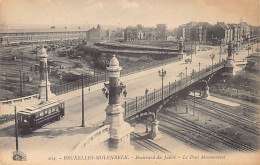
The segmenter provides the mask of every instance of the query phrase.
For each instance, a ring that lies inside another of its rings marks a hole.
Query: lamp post
[[[163,89],[163,82],[164,78],[166,75],[166,70],[162,69],[162,71],[160,70],[158,71],[160,78],[161,76],[162,82],[162,102],[164,106],[164,102]]]
[[[82,72],[82,123],[81,127],[85,127],[84,113],[84,75]]]
[[[210,55],[210,57],[212,61],[212,74],[213,72],[213,61],[215,57],[215,54],[211,54],[213,55]]]
[[[147,95],[149,91],[146,87],[145,93],[146,101],[146,106],[147,104]]]

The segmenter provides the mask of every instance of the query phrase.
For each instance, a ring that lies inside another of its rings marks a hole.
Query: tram
[[[51,122],[56,121],[58,120],[65,115],[65,105],[64,101],[46,101],[48,102],[43,101],[38,105],[27,108],[18,112],[17,114],[18,126],[19,132],[30,132],[39,128],[45,124]]]

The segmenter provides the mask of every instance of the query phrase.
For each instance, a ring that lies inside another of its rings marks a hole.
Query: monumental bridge
[[[152,138],[156,136],[156,132],[158,129],[158,123],[156,123],[157,113],[160,108],[160,106],[164,104],[164,101],[169,100],[172,96],[176,96],[179,92],[187,89],[197,83],[205,82],[204,91],[204,95],[206,98],[209,90],[208,83],[210,77],[218,73],[222,73],[224,75],[232,75],[234,66],[233,65],[233,61],[232,54],[233,50],[231,42],[228,47],[228,56],[226,60],[219,61],[219,62],[214,64],[212,59],[212,64],[188,75],[186,70],[186,74],[182,76],[180,80],[170,83],[167,85],[162,84],[162,88],[156,89],[154,91],[147,93],[143,96],[135,97],[134,99],[128,100],[122,103],[119,102],[119,97],[116,97],[116,95],[120,96],[121,93],[125,87],[123,84],[116,84],[119,80],[120,76],[122,76],[137,72],[141,69],[140,68],[129,71],[130,70],[125,71],[120,75],[121,70],[117,59],[113,57],[107,70],[105,74],[100,74],[97,76],[91,78],[82,76],[82,80],[77,81],[72,83],[53,86],[50,87],[51,92],[57,95],[80,89],[86,87],[102,82],[109,80],[109,84],[105,84],[106,90],[110,91],[109,93],[109,104],[106,110],[107,116],[105,123],[104,121],[105,126],[98,130],[94,131],[95,133],[91,139],[93,140],[96,135],[101,135],[104,131],[110,133],[109,142],[113,148],[122,148],[121,142],[127,143],[130,139],[130,134],[132,130],[122,131],[124,129],[129,127],[125,124],[124,120],[129,120],[136,117],[146,115],[151,115],[154,117],[153,120],[155,122],[152,126]],[[175,61],[165,60],[152,65],[148,64],[144,68],[148,69],[157,66],[161,66]],[[10,100],[0,102],[3,105],[12,105],[14,102]],[[34,96],[30,96],[27,98],[21,98],[25,101],[35,99],[36,95]],[[120,122],[119,125],[113,126],[114,122]],[[113,109],[115,104],[116,106],[120,105],[118,109]],[[44,83],[47,77],[42,76]],[[118,91],[117,93],[111,92],[110,90]],[[183,52],[181,50],[181,55]],[[119,127],[122,125],[122,128]],[[43,92],[47,90],[45,89]]]

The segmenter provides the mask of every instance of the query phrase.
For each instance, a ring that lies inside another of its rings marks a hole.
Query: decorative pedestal
[[[160,121],[156,120],[152,122],[151,130],[148,135],[148,138],[153,139],[157,138],[159,136],[159,132],[158,128],[159,122]]]
[[[39,96],[41,100],[46,100],[46,80],[45,82],[43,81],[42,81],[38,88],[39,88]],[[50,98],[55,96],[56,95],[52,93],[50,89],[50,85],[52,85],[48,82],[47,81],[48,87],[47,86],[48,94],[48,98]]]
[[[223,72],[222,75],[225,76],[233,76],[234,74],[234,63],[232,55],[233,49],[233,45],[230,41],[229,43],[228,46],[228,55],[227,59],[225,63],[225,67]]]
[[[209,87],[207,86],[206,85],[203,95],[200,97],[204,98],[208,98],[210,95],[209,91]]]
[[[117,104],[118,105],[108,105],[108,107],[106,109],[106,119],[104,123],[106,125],[110,125],[109,134],[110,134],[109,145],[109,149],[114,150],[127,150],[128,146],[130,147],[130,134],[133,130],[133,129],[129,124],[124,121],[123,116],[123,109],[121,105]]]

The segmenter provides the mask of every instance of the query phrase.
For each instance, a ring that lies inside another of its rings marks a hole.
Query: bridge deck
[[[193,84],[214,73],[218,71],[223,68],[224,68],[224,60],[223,62],[217,63],[212,67],[208,67],[198,72],[193,75],[190,75],[182,79],[170,84],[163,87],[163,92],[164,98],[166,98]],[[125,119],[130,117],[136,114],[161,101],[162,101],[162,88],[160,88],[146,95],[139,97],[137,97],[133,100],[129,102],[126,102],[122,105],[125,110],[124,115]]]

